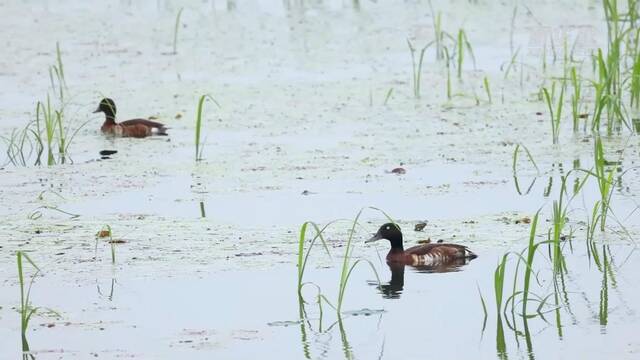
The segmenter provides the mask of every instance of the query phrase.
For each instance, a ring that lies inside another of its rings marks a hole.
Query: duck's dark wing
[[[157,129],[157,134],[160,135],[167,135],[166,130],[168,129],[167,128],[164,124],[146,119],[132,119],[130,120],[124,121],[119,123],[119,125],[125,126],[129,126],[142,125],[148,127]]]
[[[472,259],[477,257],[477,255],[469,250],[466,246],[455,244],[450,244],[438,243],[436,244],[425,244],[412,247],[405,250],[405,254],[420,256],[427,256],[436,259],[441,259],[441,261],[449,261],[457,259],[466,259],[464,258]]]

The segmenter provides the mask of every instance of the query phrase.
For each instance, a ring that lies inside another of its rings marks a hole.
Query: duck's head
[[[97,108],[93,113],[96,113],[103,112],[107,115],[115,116],[116,110],[115,102],[112,99],[108,98],[103,98],[100,102]]]
[[[402,234],[400,228],[397,224],[393,223],[386,223],[380,227],[375,235],[369,239],[364,242],[368,243],[384,239],[389,240],[392,248],[396,248],[403,249],[403,239]]]

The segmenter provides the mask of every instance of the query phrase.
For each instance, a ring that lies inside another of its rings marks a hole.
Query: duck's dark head
[[[391,223],[386,223],[380,227],[376,234],[365,242],[367,243],[377,241],[382,239],[386,239],[390,241],[392,249],[403,249],[403,239],[402,234],[400,228],[397,224]]]
[[[103,98],[100,102],[97,108],[94,112],[95,113],[104,112],[107,117],[115,117],[116,112],[116,108],[115,103],[112,99],[108,98]]]

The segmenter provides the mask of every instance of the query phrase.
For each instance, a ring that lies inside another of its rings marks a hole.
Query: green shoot
[[[182,13],[184,9],[185,8],[180,8],[180,9],[177,14],[176,17],[174,28],[173,45],[173,55],[177,54],[177,50],[178,30],[180,25],[180,21]]]
[[[485,76],[483,79],[483,85],[485,92],[487,96],[488,102],[490,104],[492,103],[492,99],[491,92],[490,88],[489,81],[488,77]]]
[[[199,99],[197,107],[196,119],[195,136],[195,158],[196,162],[202,160],[201,136],[202,119],[203,109],[204,102],[208,99],[210,100],[219,107],[221,107],[216,100],[212,96],[207,94],[208,95],[202,95]]]
[[[470,43],[468,40],[466,33],[463,29],[459,29],[456,46],[457,58],[457,76],[460,80],[462,76],[462,70],[464,58],[465,49],[470,55],[473,61],[475,67],[475,57]]]
[[[551,126],[552,130],[552,134],[553,144],[558,144],[560,126],[563,104],[565,87],[562,84],[559,99],[555,105],[556,109],[554,112],[554,104],[553,97],[549,95],[549,91],[545,88],[541,89],[543,90],[544,98],[549,109]]]
[[[409,39],[407,39],[407,43],[410,50],[412,62],[412,72],[413,88],[414,98],[420,98],[420,90],[422,67],[424,58],[424,54],[427,49],[432,43],[429,43],[423,47],[420,51],[419,57],[417,63],[415,54],[416,50],[413,45]]]
[[[35,264],[27,254],[22,251],[17,251],[17,263],[20,291],[20,307],[21,327],[22,351],[26,352],[30,351],[28,342],[26,336],[26,334],[31,317],[35,314],[38,308],[33,308],[30,301],[30,294],[31,288],[36,277],[40,271],[39,267]],[[25,283],[23,265],[23,258],[37,271],[32,276],[25,293]]]

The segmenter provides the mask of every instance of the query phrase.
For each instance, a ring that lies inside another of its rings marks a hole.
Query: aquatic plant
[[[573,131],[578,132],[579,128],[579,124],[581,116],[580,110],[581,100],[581,83],[578,78],[576,68],[572,66],[570,76],[572,86],[574,91],[571,97],[571,104],[573,124]]]
[[[202,121],[203,107],[204,103],[207,99],[212,101],[216,105],[220,108],[219,103],[210,95],[206,94],[201,96],[200,96],[197,107],[196,117],[195,132],[195,158],[196,162],[202,160],[202,153],[203,147],[201,147],[201,133]]]
[[[527,319],[527,306],[530,294],[531,284],[531,276],[533,272],[533,268],[535,255],[537,248],[540,244],[535,244],[535,238],[539,215],[540,211],[538,210],[535,215],[531,223],[530,230],[529,241],[528,246],[526,250],[527,252],[525,268],[525,273],[523,281],[522,300],[522,315]]]
[[[489,80],[487,76],[486,75],[483,79],[483,87],[487,96],[488,103],[490,104],[492,103],[491,88],[490,90]]]
[[[20,288],[20,306],[21,328],[22,350],[24,352],[30,351],[26,335],[31,317],[35,314],[38,309],[32,306],[30,300],[30,294],[33,283],[40,270],[39,268],[27,254],[22,251],[16,252],[19,284]],[[23,259],[27,261],[36,271],[32,276],[28,286],[25,292],[25,281],[23,265]]]
[[[299,299],[302,299],[302,289],[305,284],[303,281],[305,271],[308,259],[314,244],[319,238],[328,256],[332,256],[331,255],[323,235],[323,233],[329,224],[325,225],[321,230],[318,225],[313,222],[308,221],[308,222],[303,223],[300,230],[298,240],[298,246],[297,267],[298,271],[297,284],[297,290]],[[310,224],[316,232],[307,249],[305,251],[305,245],[307,233],[307,229]]]
[[[549,113],[552,132],[552,136],[553,144],[557,144],[559,137],[560,124],[562,113],[564,94],[565,89],[564,84],[561,87],[559,98],[554,105],[554,97],[548,93],[547,87],[542,89],[544,96],[545,101],[548,107]],[[553,83],[552,92],[555,90],[555,83]],[[554,112],[554,106],[555,105],[556,109]]]
[[[97,252],[99,240],[102,239],[108,238],[108,242],[110,246],[110,249],[112,264],[116,264],[116,257],[115,246],[118,241],[114,241],[112,229],[110,225],[105,225],[96,233],[95,240],[96,238],[95,247],[95,251],[94,260],[98,261],[97,260]]]
[[[447,47],[445,46],[443,49],[445,56],[446,79],[446,95],[448,100],[451,100],[452,96],[452,90],[451,75],[450,66],[452,59],[450,55]]]
[[[358,225],[358,221],[364,209],[363,207],[358,213],[353,221],[345,247],[339,285],[339,290],[337,304],[337,311],[340,315],[344,297],[347,287],[348,281],[353,270],[361,262],[365,262],[370,265],[371,268],[376,277],[378,283],[380,283],[379,277],[373,263],[366,259],[358,259],[353,261],[352,257],[353,247],[352,242],[356,226]]]
[[[392,95],[394,89],[392,87],[387,91],[383,104],[384,105],[386,106],[388,102]]]
[[[176,16],[174,28],[173,45],[173,55],[177,54],[177,49],[178,31],[179,29],[181,16],[184,9],[185,8],[180,8]]]
[[[513,67],[515,66],[517,57],[518,57],[520,51],[520,47],[518,47],[511,57],[509,63],[508,61],[507,66],[505,70],[504,77],[505,80],[508,79],[510,73]]]
[[[360,226],[359,219],[365,209],[371,209],[380,212],[386,216],[389,221],[394,222],[383,210],[373,207],[361,208],[353,220],[349,220],[351,225],[346,242],[340,270],[340,277],[338,285],[338,297],[335,302],[335,305],[325,297],[321,296],[321,291],[319,286],[308,282],[304,282],[304,275],[310,254],[316,241],[320,239],[326,253],[331,256],[323,234],[330,225],[347,220],[340,219],[330,222],[321,228],[316,224],[309,221],[304,223],[301,227],[298,239],[298,246],[297,265],[298,269],[297,286],[297,290],[299,301],[303,301],[302,290],[305,285],[314,285],[318,291],[318,301],[324,301],[337,311],[339,317],[340,316],[350,276],[355,268],[361,263],[364,262],[368,264],[376,277],[379,284],[380,282],[379,277],[373,263],[366,259],[354,259],[353,254],[354,248],[353,241],[356,231],[356,227]],[[315,234],[305,250],[305,244],[307,241],[307,231],[310,224],[315,231]]]
[[[429,0],[429,5],[432,17],[433,17],[433,24],[436,52],[436,60],[440,60],[443,59],[444,52],[443,51],[443,46],[444,38],[446,34],[442,29],[442,19],[441,12],[436,13],[433,7],[431,0]]]
[[[19,130],[13,130],[9,137],[1,137],[7,147],[6,153],[9,162],[16,166],[28,166],[33,160],[33,165],[42,165],[42,154],[46,152],[46,164],[50,166],[65,163],[69,157],[69,149],[76,135],[90,120],[86,121],[76,128],[72,130],[65,120],[65,96],[66,82],[60,47],[59,43],[56,43],[56,64],[49,67],[51,86],[54,96],[54,101],[48,93],[45,100],[36,102],[35,120],[29,121],[25,127]]]
[[[424,54],[427,49],[432,43],[429,43],[423,47],[420,51],[419,57],[417,63],[415,54],[416,50],[413,45],[409,39],[406,39],[410,51],[412,62],[412,70],[413,92],[415,98],[420,98],[420,90],[422,67],[424,58]]]
[[[520,148],[524,149],[528,159],[534,167],[538,173],[539,169],[532,155],[529,150],[525,145],[521,144],[516,144],[512,158],[513,159],[512,164],[512,170],[515,177],[517,174],[517,162]]]
[[[499,261],[494,272],[494,291],[496,307],[496,310],[499,315],[502,311],[502,308],[504,289],[505,274],[506,268],[506,264],[509,253],[507,253],[502,256],[501,261]]]
[[[465,48],[467,53],[468,52],[472,59],[475,67],[475,57],[472,48],[465,31],[463,29],[459,29],[456,45],[457,61],[457,75],[458,79],[462,79],[462,70],[464,58]]]
[[[605,168],[606,162],[604,155],[604,151],[601,138],[597,136],[594,146],[594,156],[595,176],[598,184],[598,188],[600,196],[600,227],[601,231],[605,230],[607,217],[610,207],[610,203],[614,188],[613,185],[613,177],[616,170],[612,168],[607,171]]]

